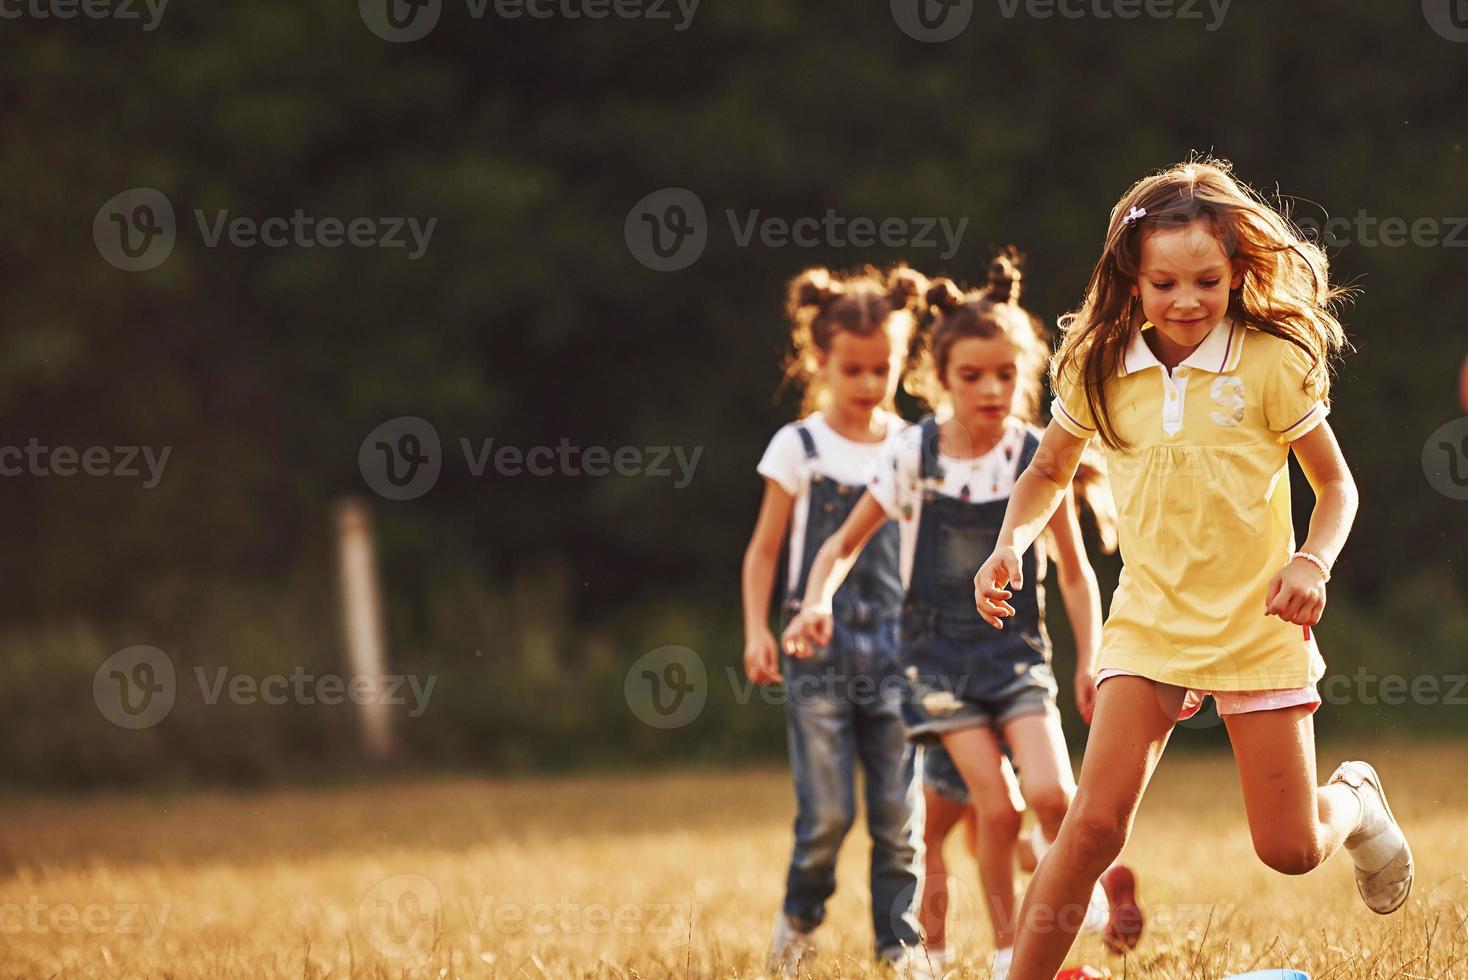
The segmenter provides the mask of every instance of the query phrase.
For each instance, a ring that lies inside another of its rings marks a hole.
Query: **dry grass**
[[[757,977],[771,921],[780,898],[793,808],[787,776],[778,770],[536,781],[440,780],[347,789],[70,801],[11,799],[0,812],[0,971],[5,976],[249,977]],[[1468,752],[1465,748],[1373,750],[1418,854],[1418,886],[1405,911],[1380,919],[1360,905],[1344,855],[1303,879],[1288,879],[1264,868],[1252,855],[1230,759],[1175,755],[1165,760],[1126,856],[1136,866],[1155,925],[1137,953],[1124,963],[1083,939],[1072,960],[1108,966],[1118,977],[1212,978],[1253,967],[1293,965],[1321,978],[1468,977],[1468,866]],[[866,839],[859,829],[846,843],[813,977],[875,976],[865,892]],[[963,956],[960,976],[984,977],[989,940],[967,885],[958,892],[950,942]],[[974,882],[974,866],[950,839],[950,870],[964,882]],[[1339,751],[1323,753],[1322,768],[1335,764]]]

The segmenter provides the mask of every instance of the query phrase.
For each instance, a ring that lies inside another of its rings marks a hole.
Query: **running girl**
[[[1064,340],[1052,369],[1056,398],[1040,450],[1014,490],[997,543],[973,580],[978,610],[998,630],[1009,617],[1024,625],[1032,574],[1026,554],[1064,499],[1080,451],[1098,434],[1106,450],[1119,514],[1123,569],[1101,643],[1098,703],[1074,805],[1024,897],[1013,975],[1016,980],[1052,979],[1073,942],[1076,916],[1063,913],[1085,903],[1094,882],[1124,846],[1137,806],[1176,721],[1196,711],[1203,694],[1213,693],[1234,747],[1254,848],[1266,865],[1288,874],[1308,873],[1344,844],[1356,866],[1357,885],[1369,909],[1384,914],[1401,907],[1413,883],[1413,857],[1371,766],[1347,761],[1318,789],[1312,720],[1323,663],[1308,628],[1320,621],[1331,567],[1344,545],[1358,503],[1354,484],[1328,422],[1328,361],[1344,344],[1323,252],[1300,237],[1281,214],[1235,180],[1226,164],[1207,161],[1180,165],[1136,183],[1113,209],[1104,248],[1079,311],[1063,320]],[[1314,491],[1316,504],[1304,548],[1295,550],[1286,459],[1292,449]]]

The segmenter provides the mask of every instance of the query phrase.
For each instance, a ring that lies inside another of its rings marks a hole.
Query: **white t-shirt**
[[[891,519],[900,522],[900,569],[904,589],[910,585],[922,506],[921,453],[922,428],[913,424],[897,440],[887,442],[867,481],[868,490]],[[1006,430],[995,447],[983,456],[965,459],[939,454],[943,477],[937,492],[952,498],[963,499],[963,489],[968,488],[968,503],[982,503],[1010,497],[1019,474],[1018,467],[1027,429],[1020,420],[1010,416],[1006,421]]]
[[[788,581],[793,589],[799,578],[809,506],[809,488],[812,475],[817,472],[824,477],[838,482],[859,486],[866,484],[870,470],[877,462],[885,447],[893,445],[908,427],[904,419],[878,409],[874,421],[885,421],[886,437],[883,442],[867,443],[853,441],[835,432],[818,411],[798,422],[785,425],[774,435],[757,467],[758,474],[773,481],[795,498],[790,527]],[[802,425],[808,430],[816,447],[817,459],[808,459],[798,429]]]

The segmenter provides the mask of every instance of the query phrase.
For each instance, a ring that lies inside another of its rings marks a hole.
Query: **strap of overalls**
[[[799,425],[796,430],[800,438],[805,451],[806,461],[812,461],[818,458],[818,452],[813,437],[809,431],[804,425]]]
[[[939,457],[939,429],[935,416],[930,415],[921,420],[920,461],[920,482],[925,489],[932,483],[940,482],[943,477],[943,471]]]

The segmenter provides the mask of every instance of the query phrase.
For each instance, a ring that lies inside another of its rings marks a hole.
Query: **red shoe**
[[[1088,965],[1077,968],[1068,969],[1057,974],[1056,980],[1108,980],[1112,975]]]
[[[1143,931],[1144,915],[1136,900],[1136,877],[1127,866],[1116,864],[1109,868],[1100,878],[1110,906],[1109,920],[1103,934],[1103,941],[1112,952],[1119,954],[1136,947]]]

